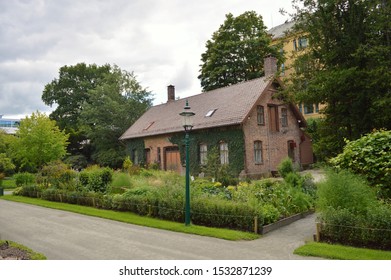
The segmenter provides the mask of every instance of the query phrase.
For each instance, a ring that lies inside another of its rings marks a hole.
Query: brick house
[[[233,174],[255,178],[277,170],[277,165],[285,158],[289,156],[295,162],[302,166],[313,162],[311,140],[304,132],[306,121],[295,105],[284,102],[275,97],[278,90],[282,85],[281,81],[273,76],[276,69],[275,58],[266,58],[265,63],[265,77],[259,78],[203,93],[186,98],[194,113],[193,122],[194,127],[190,134],[190,172],[195,175],[200,172],[200,168],[205,162],[208,153],[215,147],[220,155],[221,164],[227,164]],[[180,115],[185,105],[185,99],[175,100],[175,87],[170,85],[168,89],[168,99],[167,103],[152,107],[133,124],[119,139],[126,143],[127,152],[135,164],[149,164],[154,163],[164,170],[173,170],[182,173],[184,160],[184,132]]]

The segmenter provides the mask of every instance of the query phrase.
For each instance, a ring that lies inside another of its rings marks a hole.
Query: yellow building
[[[293,62],[300,53],[305,50],[308,45],[308,40],[304,33],[295,33],[291,32],[294,26],[294,21],[287,21],[287,22],[272,28],[268,32],[272,38],[272,45],[281,45],[281,52],[283,52],[285,57],[285,62],[281,66],[281,76],[282,80],[288,79],[295,70],[293,66]],[[325,106],[321,104],[298,104],[299,109],[303,114],[306,119],[320,117],[321,115],[318,111]]]

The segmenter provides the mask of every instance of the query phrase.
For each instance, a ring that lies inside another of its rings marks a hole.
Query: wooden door
[[[179,172],[177,173],[181,173],[181,168],[182,170],[181,163],[179,148],[177,147],[170,147],[165,149],[165,155],[164,153],[165,163],[165,170],[169,170]]]

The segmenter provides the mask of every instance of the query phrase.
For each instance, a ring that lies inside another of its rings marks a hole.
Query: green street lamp
[[[186,104],[183,112],[179,114],[182,118],[183,122],[183,126],[186,134],[185,135],[186,158],[186,172],[185,205],[185,225],[188,226],[190,225],[190,175],[189,166],[190,168],[189,159],[189,134],[193,127],[192,118],[192,117],[196,114],[189,109],[191,109],[188,103],[188,100],[186,100]]]

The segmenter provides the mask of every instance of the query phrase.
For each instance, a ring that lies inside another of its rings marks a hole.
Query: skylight
[[[209,111],[208,111],[206,115],[204,116],[206,117],[210,117],[214,114],[217,109],[213,109]]]

